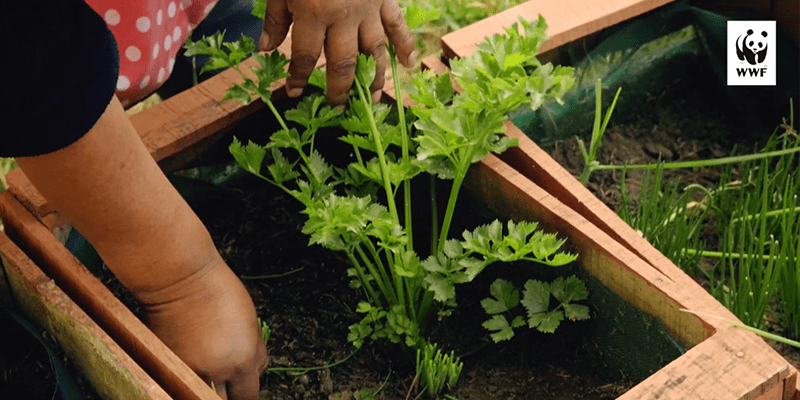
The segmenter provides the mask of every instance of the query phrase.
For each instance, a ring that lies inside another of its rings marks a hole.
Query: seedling
[[[595,115],[590,144],[588,151],[582,139],[577,138],[577,142],[582,155],[584,159],[584,168],[579,178],[580,182],[585,185],[588,183],[591,174],[599,164],[596,159],[599,148],[604,134],[622,89],[619,87],[612,102],[603,118],[602,113],[602,81],[598,79],[595,86],[595,94],[596,102]]]
[[[443,390],[445,386],[449,387],[453,387],[457,382],[464,364],[459,361],[452,351],[448,354],[444,353],[434,344],[428,343],[417,349],[416,362],[416,369],[422,389],[427,391],[432,398]]]
[[[267,323],[259,318],[258,317],[257,321],[260,328],[261,336],[264,343],[268,343],[267,342],[271,334],[271,330]]]

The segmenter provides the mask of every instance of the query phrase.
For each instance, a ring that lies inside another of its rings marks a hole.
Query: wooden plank
[[[92,320],[47,277],[6,235],[0,232],[0,257],[3,261],[4,270],[15,302],[25,314],[51,335],[70,360],[99,395],[108,400],[132,400],[136,399],[167,400],[172,398]]]
[[[721,328],[714,336],[712,340],[707,340],[699,344],[680,357],[621,396],[618,400],[641,400],[645,399],[674,400],[696,399],[703,400],[739,399],[744,400],[783,400],[784,383],[790,380],[790,371],[786,362],[781,358],[764,353],[762,349],[767,345],[751,333],[730,326]]]
[[[60,288],[82,308],[101,327],[112,336],[127,353],[152,376],[155,381],[174,398],[185,400],[216,400],[220,399],[201,379],[162,342],[56,239],[49,230],[8,193],[4,192],[0,194],[0,211],[8,234],[33,260],[47,275],[57,281]]]
[[[540,53],[542,53],[591,34],[618,23],[647,12],[671,2],[673,0],[565,0],[561,1],[541,0],[531,0],[446,35],[442,39],[443,54],[448,58],[461,57],[471,54],[476,50],[477,44],[483,41],[485,37],[504,32],[504,28],[509,27],[521,17],[530,20],[536,20],[541,14],[546,20],[549,28],[547,32],[549,39],[541,45]]]

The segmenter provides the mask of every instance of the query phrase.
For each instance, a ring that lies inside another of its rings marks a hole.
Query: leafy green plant
[[[479,46],[478,54],[452,62],[452,76],[426,73],[416,77],[407,95],[418,103],[408,116],[397,95],[396,116],[387,104],[374,104],[368,90],[374,78],[376,61],[359,55],[349,107],[345,110],[324,105],[324,96],[318,92],[304,97],[295,108],[280,114],[270,99],[270,86],[285,75],[286,58],[276,52],[270,55],[254,54],[253,41],[245,37],[234,43],[222,43],[219,34],[188,45],[187,54],[203,54],[211,57],[202,70],[229,67],[239,71],[244,83],[234,85],[223,97],[247,103],[258,97],[266,103],[281,126],[266,145],[233,141],[229,150],[242,168],[285,191],[304,205],[308,219],[302,229],[310,237],[309,245],[317,244],[345,254],[352,265],[347,272],[353,279],[352,286],[363,291],[366,296],[356,310],[365,316],[350,328],[348,339],[358,348],[367,340],[383,339],[417,348],[425,365],[429,388],[438,386],[440,368],[451,371],[444,380],[455,382],[459,363],[455,355],[441,356],[425,338],[426,328],[435,312],[444,317],[456,304],[455,285],[470,282],[484,269],[495,262],[530,261],[555,267],[572,262],[577,256],[559,251],[564,241],[538,230],[534,222],[494,222],[463,232],[461,239],[452,238],[450,232],[460,189],[470,166],[491,152],[500,153],[517,142],[502,135],[506,113],[524,104],[536,110],[547,98],[559,99],[574,82],[570,68],[541,64],[534,55],[545,38],[546,23],[540,18],[535,24],[521,20],[522,34],[516,24]],[[588,309],[572,302],[587,298],[582,283],[573,277],[549,283],[531,282],[523,302],[529,313],[528,326],[551,333],[565,317],[572,320],[588,317]],[[450,182],[446,208],[442,217],[433,219],[431,254],[422,257],[414,246],[411,180],[424,172]],[[339,139],[351,146],[355,160],[344,167],[329,164],[315,144],[316,134],[325,127],[339,127],[348,133]],[[246,75],[238,65],[250,53],[259,64]],[[553,311],[549,307],[550,295],[561,302]],[[397,64],[391,47],[393,75],[397,75]],[[452,78],[465,90],[455,93]]]
[[[531,279],[525,283],[521,300],[519,291],[511,282],[501,279],[494,280],[490,288],[490,296],[481,301],[481,305],[492,318],[482,323],[486,329],[493,332],[490,337],[496,342],[512,338],[514,334],[513,329],[527,325],[545,333],[553,333],[565,318],[572,321],[589,319],[589,310],[587,306],[574,302],[585,300],[589,297],[584,283],[573,276],[567,278],[560,277],[549,283]],[[518,304],[522,304],[526,311],[526,316],[512,314]],[[556,298],[558,305],[554,308],[550,307],[552,297]]]

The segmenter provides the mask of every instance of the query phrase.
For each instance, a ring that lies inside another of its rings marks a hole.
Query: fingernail
[[[287,95],[290,97],[298,97],[302,94],[303,90],[303,88],[291,88],[287,87]]]
[[[373,103],[379,103],[382,97],[382,92],[383,91],[379,90],[372,93],[372,97]]]
[[[258,45],[258,49],[261,51],[269,51],[270,38],[269,34],[266,31],[262,31],[259,41]]]

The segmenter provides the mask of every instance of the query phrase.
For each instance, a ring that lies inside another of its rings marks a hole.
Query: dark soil
[[[359,291],[351,289],[346,275],[347,261],[340,255],[317,246],[307,247],[308,237],[299,231],[305,219],[296,201],[264,183],[245,178],[236,186],[249,188],[246,193],[207,187],[221,198],[228,198],[224,208],[215,203],[193,205],[206,222],[227,262],[245,281],[256,303],[259,314],[273,330],[269,342],[271,368],[303,367],[324,368],[294,375],[284,372],[268,373],[264,379],[264,397],[271,399],[353,399],[360,390],[381,390],[380,399],[414,398],[419,394],[412,388],[414,373],[414,355],[403,347],[386,343],[367,343],[358,352],[347,340],[348,327],[362,318],[354,310],[363,296]],[[577,323],[562,334],[548,335],[522,331],[515,339],[500,345],[493,345],[480,324],[486,318],[478,303],[481,297],[461,291],[459,311],[437,327],[433,335],[443,338],[442,345],[462,356],[465,366],[461,381],[450,394],[461,399],[614,399],[629,387],[629,382],[604,379],[585,371],[578,371],[580,342],[586,339]],[[480,282],[484,296],[490,282]],[[271,275],[262,279],[246,279],[254,275]],[[330,368],[325,366],[345,359],[347,361]]]

